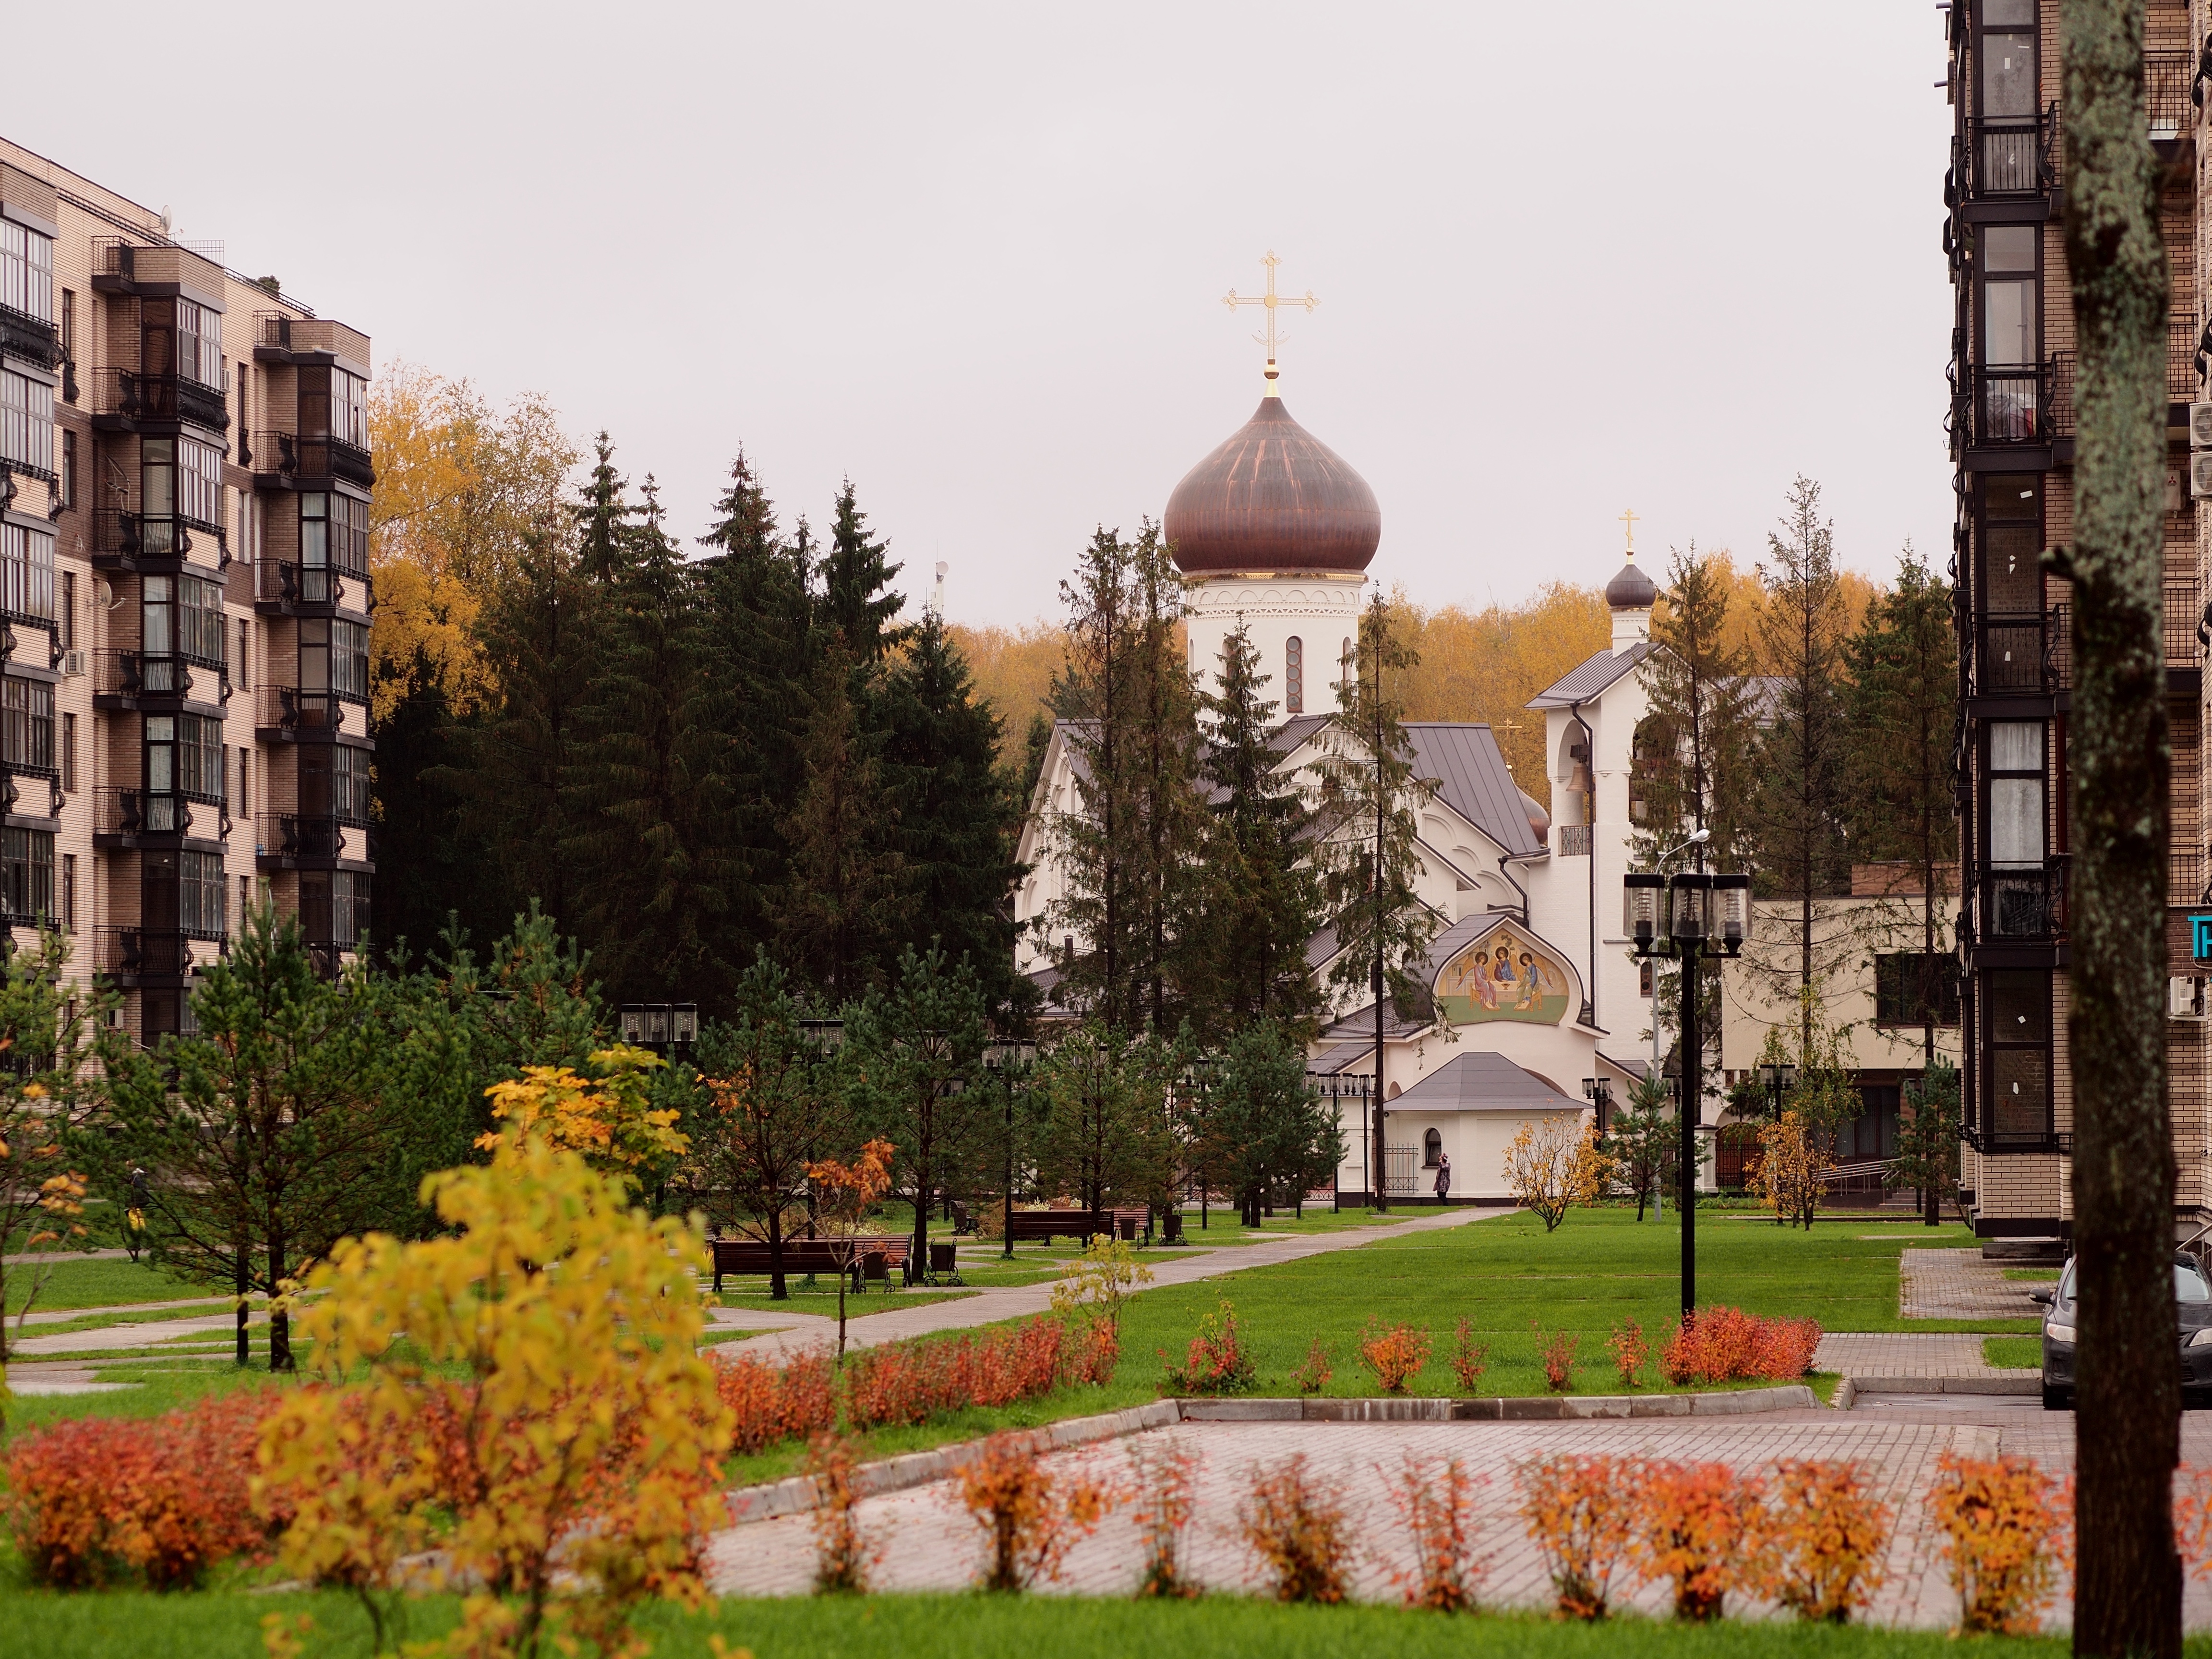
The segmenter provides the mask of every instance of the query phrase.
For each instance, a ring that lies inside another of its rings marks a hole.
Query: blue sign
[[[2212,915],[2199,914],[2189,916],[2192,957],[2200,962],[2212,962]]]

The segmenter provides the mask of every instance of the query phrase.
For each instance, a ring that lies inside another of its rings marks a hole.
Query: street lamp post
[[[1038,1054],[1035,1042],[1003,1042],[988,1045],[984,1051],[985,1067],[998,1077],[1003,1091],[1004,1119],[1004,1164],[1002,1260],[1012,1261],[1014,1254],[1012,1224],[1014,1206],[1015,1091]]]
[[[1747,875],[1685,872],[1667,878],[1656,873],[1630,873],[1624,878],[1625,928],[1638,957],[1671,957],[1680,962],[1680,1018],[1682,1085],[1678,1106],[1680,1135],[1681,1310],[1686,1320],[1695,1311],[1695,1223],[1698,1168],[1697,1135],[1702,1114],[1702,1042],[1698,975],[1700,958],[1707,954],[1730,958],[1741,954],[1747,914],[1749,882]]]

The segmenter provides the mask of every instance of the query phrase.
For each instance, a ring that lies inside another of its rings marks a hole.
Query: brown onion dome
[[[1628,562],[1605,588],[1604,597],[1609,607],[1616,611],[1651,609],[1659,593],[1656,586],[1635,562],[1632,553],[1628,556]]]
[[[1337,454],[1303,429],[1271,392],[1249,422],[1184,476],[1168,501],[1163,527],[1179,567],[1188,575],[1238,571],[1363,573],[1380,543],[1380,508],[1368,483]]]

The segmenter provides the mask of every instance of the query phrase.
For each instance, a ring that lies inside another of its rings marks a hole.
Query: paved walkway
[[[1394,1600],[1387,1572],[1411,1558],[1404,1528],[1389,1499],[1404,1457],[1459,1456],[1480,1477],[1479,1550],[1488,1560],[1483,1594],[1494,1606],[1548,1606],[1549,1584],[1516,1510],[1513,1465],[1534,1455],[1589,1451],[1726,1462],[1750,1472],[1782,1457],[1844,1458],[1861,1462],[1899,1517],[1873,1613],[1875,1622],[1947,1628],[1957,1610],[1930,1534],[1923,1503],[1941,1453],[2025,1452],[2062,1477],[2072,1463],[2072,1416],[1988,1401],[1965,1411],[1796,1412],[1753,1417],[1515,1424],[1188,1424],[1048,1458],[1054,1474],[1082,1472],[1129,1484],[1128,1449],[1177,1442],[1200,1456],[1194,1516],[1186,1534],[1187,1568],[1210,1589],[1250,1591],[1261,1587],[1258,1565],[1237,1533],[1235,1513],[1256,1468],[1304,1453],[1314,1474],[1339,1486],[1356,1515],[1355,1596]],[[885,1549],[873,1581],[879,1589],[951,1590],[973,1582],[981,1538],[947,1482],[863,1500],[858,1509],[864,1532]],[[813,1559],[809,1516],[800,1515],[727,1529],[711,1541],[708,1568],[716,1589],[728,1594],[794,1595],[806,1592]],[[1066,1593],[1127,1595],[1143,1564],[1142,1545],[1126,1507],[1071,1552],[1062,1581],[1046,1588]],[[2212,1414],[2191,1413],[2184,1424],[2183,1460],[2212,1462]],[[2212,1626],[2212,1585],[2191,1579],[2185,1613],[2192,1630]],[[1656,1615],[1666,1612],[1665,1588],[1648,1586],[1622,1593],[1620,1601]],[[1755,1602],[1730,1611],[1760,1613]]]
[[[1155,1288],[1194,1282],[1223,1273],[1295,1261],[1361,1246],[1382,1238],[1449,1228],[1508,1212],[1505,1209],[1467,1207],[1426,1212],[1413,1220],[1322,1233],[1279,1236],[1249,1245],[1188,1249],[1167,1261],[1148,1260]],[[848,1324],[848,1347],[866,1346],[939,1331],[969,1328],[1049,1310],[1054,1280],[1028,1285],[987,1289],[963,1299],[871,1314]],[[799,1313],[774,1313],[747,1308],[713,1310],[712,1322],[763,1332],[746,1340],[719,1345],[724,1353],[750,1353],[772,1361],[836,1340],[835,1317]]]
[[[2034,1283],[2004,1279],[2005,1263],[1984,1260],[1978,1248],[1905,1250],[1900,1253],[1901,1312],[1907,1317],[1962,1320],[2038,1318],[2042,1309],[2029,1297]]]
[[[1984,1359],[1982,1336],[1976,1334],[1830,1333],[1823,1336],[1814,1356],[1814,1369],[1848,1376],[1858,1391],[1990,1394],[2039,1394],[2039,1370],[1994,1368]]]
[[[26,1337],[11,1344],[11,1352],[27,1358],[79,1352],[164,1347],[179,1336],[217,1335],[228,1338],[235,1331],[235,1311],[227,1309],[220,1312]],[[266,1323],[266,1312],[256,1309],[250,1316],[249,1325],[256,1328]]]

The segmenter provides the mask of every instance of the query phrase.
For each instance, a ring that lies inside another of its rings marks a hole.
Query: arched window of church
[[[1443,1149],[1440,1132],[1432,1127],[1425,1131],[1424,1138],[1425,1167],[1436,1169],[1439,1165]]]
[[[1297,636],[1291,636],[1286,643],[1285,690],[1285,707],[1286,714],[1296,715],[1303,712],[1302,640]]]
[[[1342,641],[1340,659],[1340,684],[1351,684],[1353,676],[1353,641],[1347,636]]]

